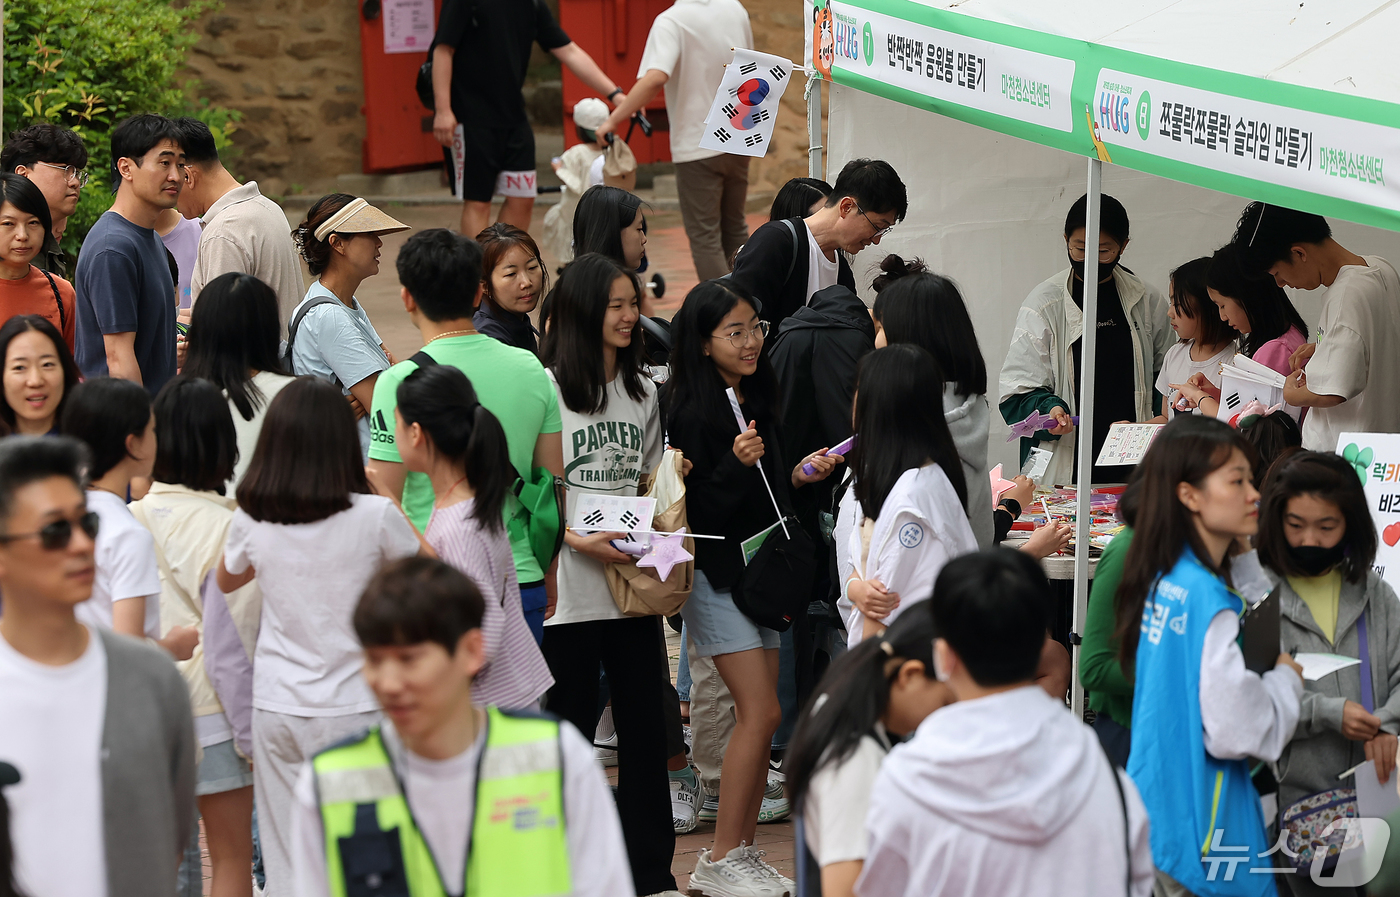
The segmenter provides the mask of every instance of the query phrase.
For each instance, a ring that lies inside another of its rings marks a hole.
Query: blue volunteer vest
[[[1244,605],[1187,547],[1172,570],[1159,580],[1145,605],[1137,654],[1131,751],[1127,771],[1136,784],[1151,820],[1150,840],[1154,865],[1199,897],[1262,897],[1277,894],[1274,874],[1250,870],[1271,868],[1273,857],[1258,856],[1270,849],[1257,793],[1252,784],[1247,760],[1217,760],[1205,751],[1199,695],[1201,662],[1205,635],[1211,621],[1222,609],[1241,614]]]

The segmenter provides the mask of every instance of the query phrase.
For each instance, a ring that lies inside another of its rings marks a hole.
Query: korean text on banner
[[[736,49],[733,61],[728,65],[705,123],[705,131],[700,141],[700,147],[730,154],[763,157],[771,141],[781,98],[792,76],[793,65],[788,59],[746,49]]]
[[[1400,434],[1342,433],[1339,437],[1336,452],[1352,465],[1363,484],[1367,502],[1379,540],[1374,567],[1385,581],[1400,593]]]
[[[431,44],[435,29],[433,0],[385,0],[383,6],[384,52],[388,54],[425,52]]]

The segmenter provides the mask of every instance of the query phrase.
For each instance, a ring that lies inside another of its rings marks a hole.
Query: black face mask
[[[1320,576],[1342,561],[1346,554],[1346,545],[1344,540],[1330,548],[1315,546],[1288,546],[1287,553],[1292,564],[1306,576]]]
[[[1100,282],[1109,278],[1121,259],[1121,253],[1109,262],[1099,261],[1099,278]],[[1069,262],[1076,278],[1082,281],[1084,278],[1085,260],[1076,260],[1070,257]]]

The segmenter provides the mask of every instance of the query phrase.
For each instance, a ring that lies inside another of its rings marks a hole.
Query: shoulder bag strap
[[[58,290],[54,279],[50,273],[40,268],[41,272],[47,280],[51,288],[58,310],[60,321],[60,333],[66,329],[66,313]]]
[[[795,226],[791,220],[787,219],[782,219],[782,224],[790,231],[793,242],[793,251],[784,280],[784,284],[790,278],[795,268],[796,259],[803,249],[803,242]]]
[[[287,357],[290,358],[295,336],[304,318],[313,308],[334,302],[339,303],[339,299],[327,296],[321,296],[304,304],[302,308],[295,314],[288,327],[287,350]]]
[[[1361,691],[1361,703],[1368,713],[1373,712],[1374,708],[1373,687],[1366,620],[1366,610],[1364,610],[1356,622],[1359,644]]]
[[[437,361],[429,355],[424,347],[409,358],[420,368],[424,368],[437,365]]]

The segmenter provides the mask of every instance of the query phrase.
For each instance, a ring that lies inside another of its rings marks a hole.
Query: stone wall
[[[234,167],[240,177],[257,179],[265,193],[314,192],[332,187],[337,174],[360,172],[364,134],[362,74],[359,43],[358,0],[224,0],[224,5],[199,22],[200,37],[188,65],[197,78],[199,95],[244,115],[232,139],[239,150]],[[806,108],[799,76],[785,93],[770,153],[751,167],[751,181],[757,190],[774,190],[790,178],[807,174]],[[784,56],[800,64],[803,51],[803,21],[796,0],[742,0],[749,12],[758,50]]]

